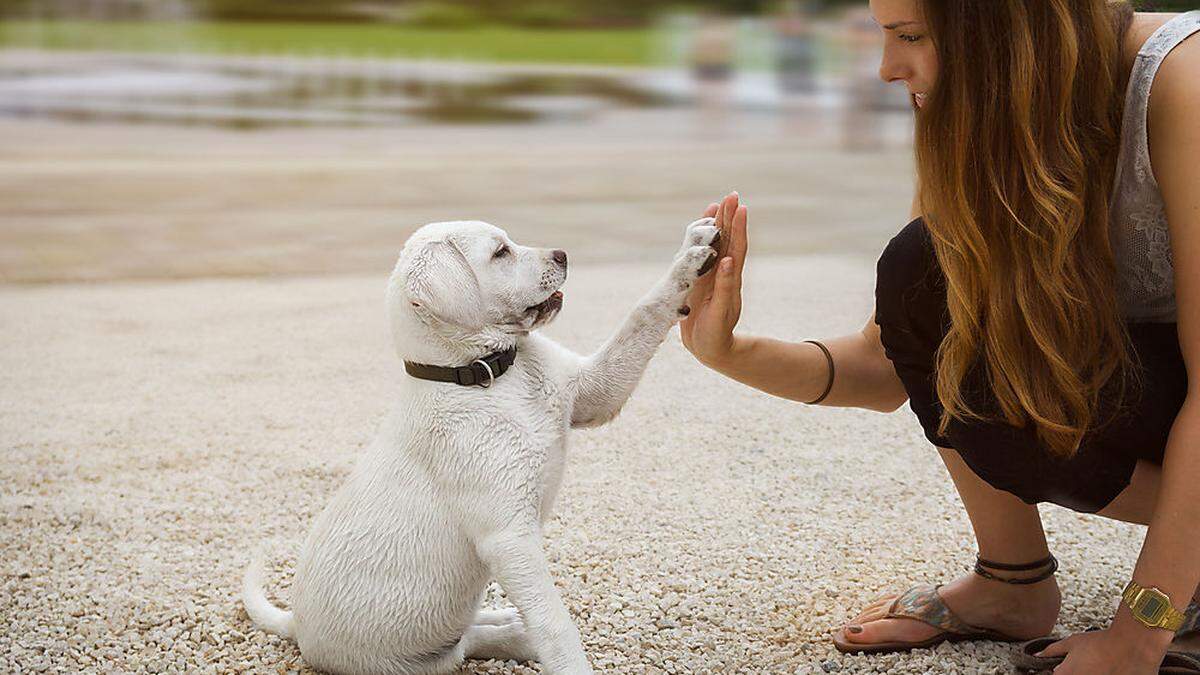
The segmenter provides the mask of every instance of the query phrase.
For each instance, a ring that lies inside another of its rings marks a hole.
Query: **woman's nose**
[[[879,77],[884,81],[889,83],[897,81],[908,80],[911,74],[911,69],[901,60],[896,58],[891,52],[890,48],[885,48],[881,62],[879,72]]]

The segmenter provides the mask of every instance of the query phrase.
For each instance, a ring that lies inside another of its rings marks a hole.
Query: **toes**
[[[930,638],[937,634],[939,630],[929,625],[918,621],[907,619],[880,619],[859,624],[852,624],[843,630],[843,634],[848,641],[862,644],[875,644],[889,642],[919,642]],[[856,633],[851,629],[856,626],[862,630]]]
[[[890,596],[878,599],[867,606],[851,621],[851,623],[876,619],[880,618],[887,613],[888,609],[894,601],[896,596]]]
[[[888,597],[881,598],[871,603],[864,611],[871,611],[883,608],[888,608],[893,604],[898,596],[886,596]]]
[[[876,621],[885,618],[888,612],[888,606],[880,606],[863,610],[858,616],[847,622],[847,625],[860,624]]]
[[[697,271],[697,277],[702,276],[712,269],[716,264],[718,257],[717,253],[712,250],[709,256]]]
[[[862,613],[863,620],[870,621],[884,618],[887,614],[890,608],[890,603],[883,603],[869,608]]]

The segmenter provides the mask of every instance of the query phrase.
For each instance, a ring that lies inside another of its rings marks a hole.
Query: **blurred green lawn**
[[[649,65],[654,62],[658,35],[653,29],[627,29],[545,30],[504,27],[432,29],[376,24],[349,24],[226,22],[174,22],[0,21],[0,47],[37,47],[52,49],[124,51],[180,51],[229,54],[268,54],[379,56],[468,60],[473,61],[617,65]]]

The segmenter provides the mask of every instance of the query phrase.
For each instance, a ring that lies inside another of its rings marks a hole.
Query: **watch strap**
[[[1175,632],[1181,627],[1186,619],[1186,615],[1173,607],[1168,596],[1157,588],[1149,587],[1144,587],[1131,580],[1122,592],[1122,599],[1129,608],[1134,617],[1146,626],[1166,629]]]

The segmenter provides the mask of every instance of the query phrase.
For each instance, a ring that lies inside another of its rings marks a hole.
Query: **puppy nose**
[[[554,250],[552,253],[552,257],[555,262],[560,265],[565,267],[567,264],[567,255],[565,251],[561,250]]]

